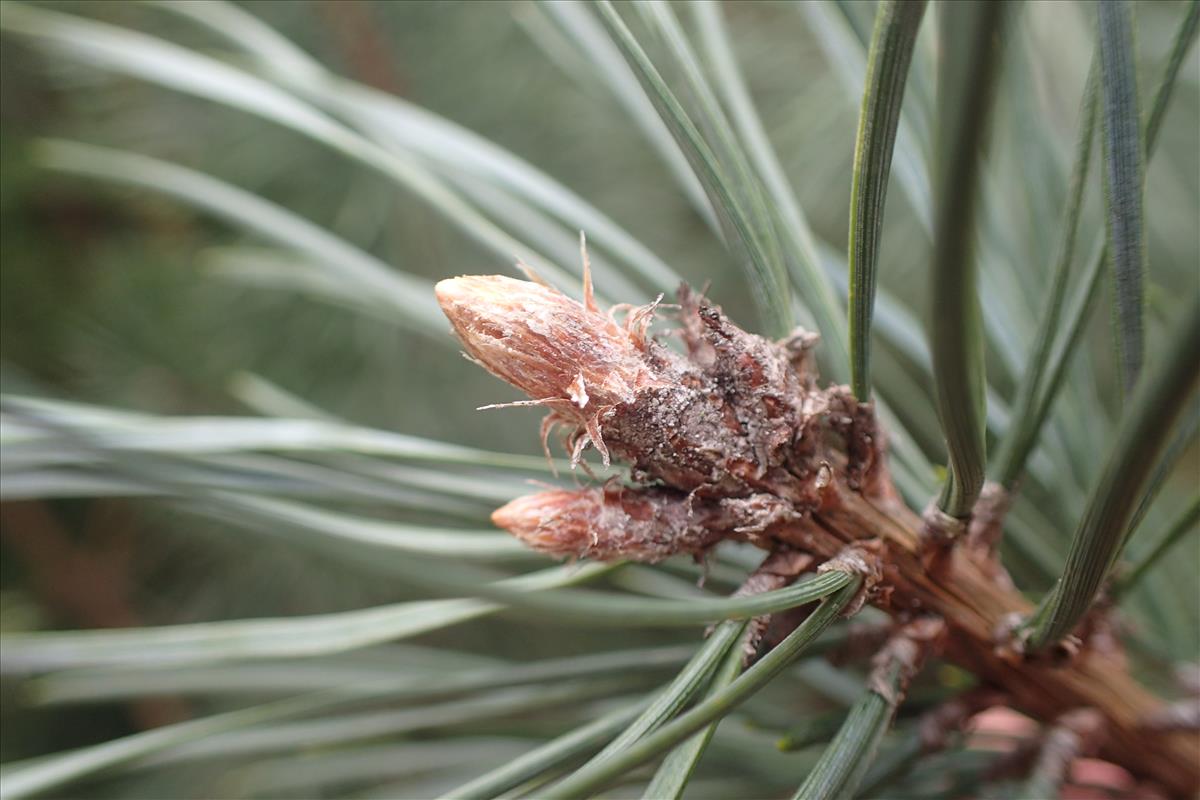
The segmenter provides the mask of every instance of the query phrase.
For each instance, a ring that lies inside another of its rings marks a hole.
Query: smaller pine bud
[[[496,525],[509,531],[533,548],[555,556],[589,557],[601,560],[627,559],[654,562],[678,553],[701,553],[719,541],[730,536],[726,510],[700,503],[689,503],[685,496],[670,491],[608,486],[578,490],[551,490],[516,499],[494,512],[491,519]]]

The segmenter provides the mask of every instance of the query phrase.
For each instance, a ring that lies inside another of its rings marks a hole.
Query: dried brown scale
[[[771,553],[734,593],[734,597],[751,596],[780,588],[797,574],[802,574],[815,565],[815,560],[811,555],[797,551],[785,549],[780,549]]]
[[[804,573],[814,565],[814,558],[810,555],[793,550],[781,549],[772,552],[734,593],[734,596],[751,596],[786,587],[796,575]],[[769,629],[775,619],[771,614],[751,618],[742,645],[745,663],[749,664],[757,655]]]
[[[941,510],[934,499],[930,501],[922,516],[922,538],[930,547],[946,547],[968,532],[970,520],[957,518]]]
[[[804,447],[806,423],[824,408],[819,394],[811,391],[812,377],[798,374],[793,367],[794,352],[736,328],[716,308],[702,305],[686,291],[681,296],[681,314],[695,323],[683,326],[682,335],[690,357],[685,359],[651,342],[645,351],[658,385],[639,392],[633,401],[617,404],[602,422],[604,440],[614,454],[632,465],[635,478],[657,481],[691,493],[712,496],[742,496],[763,490],[802,506],[809,495],[810,476],[793,470],[797,463],[804,469],[811,459],[796,459],[796,451]]]
[[[984,483],[978,500],[974,508],[968,531],[968,545],[988,554],[994,553],[1002,535],[1003,521],[1011,504],[1012,495],[999,483],[989,481]]]
[[[469,353],[491,370],[550,407],[552,420],[572,425],[577,442],[590,442],[632,465],[633,487],[621,489],[617,503],[623,516],[613,516],[613,503],[597,488],[532,496],[500,509],[493,519],[537,546],[562,555],[657,560],[675,552],[700,552],[729,537],[749,541],[769,551],[788,549],[826,560],[869,539],[877,542],[882,591],[870,600],[904,623],[923,615],[942,618],[948,628],[945,656],[1003,691],[1015,707],[1048,722],[1073,708],[1094,708],[1104,716],[1107,738],[1101,755],[1188,797],[1200,786],[1200,736],[1150,731],[1142,723],[1164,704],[1131,678],[1122,660],[1088,647],[1063,666],[1029,661],[995,639],[1005,620],[1032,610],[990,553],[949,543],[930,554],[928,525],[901,502],[888,476],[882,435],[869,405],[858,404],[844,387],[818,388],[810,364],[813,335],[800,333],[778,344],[741,331],[710,305],[681,292],[681,334],[687,356],[672,352],[628,328],[547,288],[501,278],[471,278],[440,282],[437,295]],[[556,361],[550,368],[529,364],[541,354]]]
[[[856,595],[843,610],[842,615],[848,617],[855,615],[868,601],[885,603],[891,592],[891,586],[881,586],[884,576],[884,571],[881,556],[885,548],[879,540],[866,540],[848,545],[833,557],[827,559],[817,568],[817,572],[842,571],[862,576],[862,581]]]
[[[946,625],[941,619],[934,617],[921,617],[900,627],[872,659],[872,668],[867,681],[868,688],[885,700],[889,707],[896,708],[907,693],[908,686],[922,668],[927,658],[938,651],[946,635]]]
[[[1091,650],[1103,653],[1109,658],[1126,663],[1127,659],[1125,648],[1119,635],[1122,625],[1114,599],[1107,589],[1103,589],[1100,593],[1088,613],[1077,628],[1077,639],[1086,642]]]
[[[1012,495],[1005,487],[995,482],[989,481],[984,483],[967,529],[967,546],[973,549],[981,560],[993,564],[992,574],[995,580],[1011,582],[1011,579],[999,560],[998,547],[1003,531],[1003,521],[1012,503]]]

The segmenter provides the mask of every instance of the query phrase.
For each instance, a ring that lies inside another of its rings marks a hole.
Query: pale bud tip
[[[494,275],[492,276],[463,276],[441,280],[434,287],[437,300],[444,310],[468,303],[493,302],[525,284],[524,282],[502,276]]]
[[[434,288],[436,298],[443,307],[448,303],[461,299],[462,289],[462,278],[449,278],[441,280],[436,283]]]
[[[493,512],[491,519],[496,526],[508,531],[531,547],[541,551],[557,555],[574,555],[585,551],[593,539],[592,522],[598,510],[595,495],[591,492],[579,492],[560,490],[552,490],[518,498]]]

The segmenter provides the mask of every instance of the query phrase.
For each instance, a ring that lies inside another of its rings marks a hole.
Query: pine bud
[[[603,314],[591,303],[584,305],[547,286],[501,276],[467,276],[439,281],[435,288],[438,301],[469,355],[498,377],[515,386],[534,400],[582,424],[602,409],[632,400],[637,389],[659,384],[643,358],[644,341]]]
[[[516,499],[493,513],[492,520],[497,526],[506,529],[535,549],[556,556],[590,557],[600,560],[625,559],[654,562],[678,553],[700,553],[730,535],[728,513],[720,507],[688,502],[687,497],[671,491],[607,486],[580,490],[551,490]]]

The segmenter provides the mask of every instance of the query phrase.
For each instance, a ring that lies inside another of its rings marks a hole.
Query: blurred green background
[[[259,243],[233,227],[162,196],[45,171],[30,156],[36,139],[56,137],[130,150],[193,167],[263,196],[339,234],[399,269],[429,278],[513,271],[394,184],[318,144],[257,118],[33,50],[21,39],[6,37],[0,50],[0,382],[5,392],[48,395],[165,414],[252,414],[264,391],[254,375],[334,416],[375,427],[491,449],[537,455],[538,410],[473,411],[479,404],[515,399],[515,392],[459,357],[455,350],[391,324],[295,295],[222,280],[214,267],[230,247]],[[652,149],[572,45],[525,2],[384,2],[317,0],[242,4],[333,71],[408,99],[492,140],[538,166],[605,211],[749,328],[757,325],[744,279]],[[114,627],[326,612],[419,596],[388,578],[153,502],[111,499],[8,502],[1,507],[0,625],[7,629]],[[1008,258],[1048,270],[1073,139],[1079,96],[1091,49],[1087,7],[1072,3],[1028,3],[1016,20],[1020,39],[1009,49],[991,144],[985,207]],[[844,252],[857,95],[837,72],[801,3],[726,3],[725,16],[753,97],[816,235],[836,253]],[[1150,347],[1184,297],[1199,291],[1200,73],[1194,52],[1185,68],[1148,178]],[[84,744],[197,713],[195,704],[163,698],[49,711],[28,708],[21,686],[6,682],[0,752],[6,761]],[[687,632],[666,636],[492,620],[427,636],[426,643],[523,658],[601,648],[605,642],[693,641]],[[894,182],[883,243],[883,285],[924,319],[929,243]],[[163,36],[201,51],[222,52],[226,45],[177,16],[137,2],[68,2],[43,5]],[[1181,9],[1177,2],[1136,3],[1145,83],[1158,72]],[[1099,397],[1110,415],[1116,411],[1106,313],[1098,313],[1089,339]],[[933,404],[906,421],[927,452],[940,457]],[[873,3],[852,3],[846,14],[862,36],[870,30]],[[1195,489],[1198,460],[1193,446],[1175,480]],[[1098,191],[1090,192],[1083,242],[1099,227]],[[1035,310],[1046,286],[1030,282],[1015,288]],[[897,377],[894,359],[879,366],[880,384]],[[1195,653],[1196,638],[1176,642],[1179,654]],[[1103,437],[1109,420],[1085,420]]]

